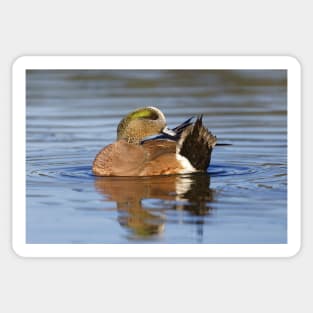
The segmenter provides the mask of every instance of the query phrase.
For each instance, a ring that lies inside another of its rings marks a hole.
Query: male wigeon
[[[117,141],[103,148],[97,155],[93,163],[92,169],[94,174],[98,176],[145,176],[179,174],[206,171],[210,164],[212,149],[216,145],[217,139],[202,123],[202,116],[198,117],[193,124],[190,119],[171,130],[167,128],[164,114],[157,107],[146,107],[135,110],[122,119],[117,128]],[[155,135],[160,135],[153,138],[146,138]]]

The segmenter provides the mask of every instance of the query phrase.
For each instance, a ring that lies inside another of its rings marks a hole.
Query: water
[[[286,71],[93,71],[69,71],[36,70],[27,72],[27,208],[27,243],[287,243],[287,82]],[[217,137],[219,142],[232,144],[214,149],[208,173],[199,174],[133,178],[123,177],[94,177],[91,171],[92,161],[99,150],[115,140],[117,124],[123,116],[134,109],[143,106],[157,106],[165,113],[169,127],[174,127],[192,115],[203,114],[205,123]]]

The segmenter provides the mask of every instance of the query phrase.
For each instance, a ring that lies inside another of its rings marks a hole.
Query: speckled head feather
[[[143,108],[140,108],[130,113],[125,117],[121,120],[117,128],[117,140],[123,139],[130,143],[139,144],[143,138],[153,135],[160,134],[166,126],[166,120],[164,114],[158,109],[154,107],[147,107]]]

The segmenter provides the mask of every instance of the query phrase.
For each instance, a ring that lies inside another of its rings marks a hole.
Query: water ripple
[[[91,166],[60,166],[56,167],[55,165],[50,167],[37,168],[36,170],[29,171],[28,176],[31,177],[36,177],[40,176],[54,178],[63,178],[76,179],[74,178],[83,179],[81,178],[90,179],[95,178],[95,176],[93,175]],[[243,166],[233,165],[219,164],[215,164],[210,166],[207,173],[212,177],[247,175],[253,174],[258,172],[258,168],[254,167]]]

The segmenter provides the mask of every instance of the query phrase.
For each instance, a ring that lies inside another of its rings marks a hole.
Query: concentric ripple
[[[51,167],[46,167],[50,164],[46,164],[46,166],[29,172],[28,175],[30,177],[35,176],[33,177],[39,176],[52,178],[59,179],[69,178],[70,179],[85,179],[89,180],[95,177],[92,172],[91,165],[87,166],[61,166],[57,167],[51,163]],[[257,168],[247,167],[249,166],[243,166],[214,164],[210,166],[207,172],[209,176],[213,177],[226,176],[243,175],[247,175],[252,174],[257,172]]]

